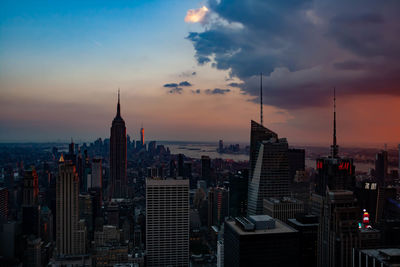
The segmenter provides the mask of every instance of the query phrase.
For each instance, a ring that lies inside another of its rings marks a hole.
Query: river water
[[[180,144],[172,143],[164,143],[170,150],[172,154],[177,154],[181,153],[188,157],[196,159],[200,159],[202,155],[208,156],[212,159],[218,158],[234,160],[235,161],[249,161],[249,155],[243,154],[236,154],[218,153],[216,150],[218,145],[214,144],[200,143],[196,144],[192,144],[184,143]],[[371,168],[375,168],[373,164],[367,163],[355,162],[356,171],[368,172]],[[316,159],[306,159],[305,162],[306,167],[310,167],[315,168],[316,166]]]

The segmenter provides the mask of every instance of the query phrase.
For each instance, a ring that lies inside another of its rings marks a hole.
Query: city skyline
[[[337,87],[338,142],[341,146],[368,144],[383,147],[384,143],[393,144],[399,142],[400,119],[395,116],[400,102],[396,64],[398,39],[393,33],[400,20],[393,15],[398,6],[393,0],[381,6],[369,0],[359,9],[346,10],[361,3],[326,3],[301,1],[287,5],[271,1],[267,6],[258,1],[249,1],[253,6],[269,12],[271,16],[267,19],[260,18],[256,11],[238,3],[232,3],[229,9],[226,1],[192,1],[164,3],[160,1],[133,2],[117,1],[112,3],[100,2],[43,4],[35,5],[27,2],[20,7],[11,2],[4,2],[0,25],[1,70],[0,75],[0,142],[33,142],[79,140],[87,141],[108,136],[108,123],[113,118],[117,87],[121,88],[122,101],[128,134],[137,141],[142,122],[146,131],[146,140],[166,140],[247,142],[249,138],[248,124],[251,119],[258,121],[259,116],[258,93],[258,72],[264,72],[264,125],[286,136],[292,144],[331,144],[332,88]],[[250,51],[241,40],[250,37],[255,41],[252,46],[256,51]],[[268,42],[263,35],[283,41],[286,45]],[[234,16],[238,9],[243,9],[243,17]],[[289,21],[284,19],[286,13],[297,18]],[[297,28],[303,39],[293,33]],[[276,33],[276,29],[287,29],[282,33]],[[352,23],[346,31],[340,28]],[[379,33],[385,28],[385,38]],[[319,49],[309,49],[319,43]],[[282,55],[286,50],[292,57]],[[384,64],[387,71],[379,71]],[[287,48],[271,52],[282,46]],[[360,28],[360,23],[367,28]]]

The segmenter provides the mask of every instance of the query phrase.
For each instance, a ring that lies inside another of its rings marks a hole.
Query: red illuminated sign
[[[339,165],[339,170],[349,170],[349,162],[341,162]]]

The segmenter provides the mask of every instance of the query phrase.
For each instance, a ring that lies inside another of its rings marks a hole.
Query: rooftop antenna
[[[117,111],[117,115],[119,118],[120,114],[120,88],[118,88],[118,98]]]
[[[338,156],[338,149],[336,133],[336,89],[334,86],[334,113],[333,130],[333,143],[331,147],[332,149],[332,157],[335,158]]]
[[[263,125],[263,103],[262,88],[262,71],[260,74],[260,121],[262,127]]]

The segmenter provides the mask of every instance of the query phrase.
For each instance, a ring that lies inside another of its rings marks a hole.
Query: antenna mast
[[[260,123],[263,127],[263,102],[262,87],[262,73],[260,73]]]
[[[338,148],[336,134],[336,89],[334,86],[334,113],[333,130],[333,136],[332,153],[332,157],[335,158],[338,156]]]

